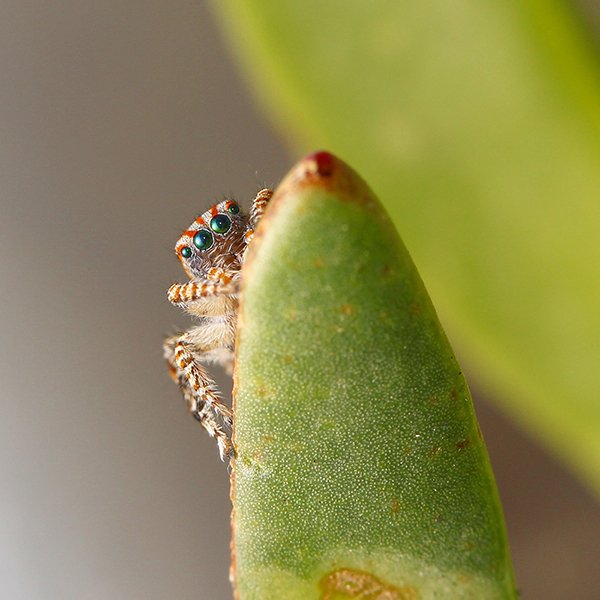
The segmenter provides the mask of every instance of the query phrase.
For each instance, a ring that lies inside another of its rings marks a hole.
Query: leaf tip
[[[276,192],[276,196],[282,196],[308,187],[324,189],[349,202],[370,205],[376,202],[373,194],[370,189],[360,176],[348,165],[342,160],[333,154],[324,150],[320,150],[307,155],[295,165],[282,182]]]
[[[318,151],[309,155],[304,159],[307,164],[307,168],[311,170],[318,175],[322,177],[326,177],[331,176],[334,170],[335,156],[326,151]]]

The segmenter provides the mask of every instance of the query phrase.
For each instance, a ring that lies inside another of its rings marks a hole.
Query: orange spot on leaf
[[[351,316],[354,314],[355,310],[354,306],[353,306],[349,304],[345,304],[340,307],[340,311],[345,315],[347,316]]]
[[[419,600],[420,596],[415,588],[411,586],[396,587],[386,584],[370,573],[349,569],[339,569],[328,574],[321,579],[320,586],[322,591],[321,600],[334,600],[338,598],[351,598],[363,600]]]
[[[465,438],[456,442],[456,447],[458,451],[461,451],[466,449],[467,448],[471,445],[469,438]]]

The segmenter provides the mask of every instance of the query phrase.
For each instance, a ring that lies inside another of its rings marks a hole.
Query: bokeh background
[[[200,0],[146,1],[4,0],[0,1],[0,309],[2,348],[0,367],[0,592],[1,600],[230,599],[228,576],[229,515],[228,476],[212,442],[189,415],[166,373],[160,349],[163,335],[187,325],[187,319],[165,301],[165,289],[183,276],[171,248],[182,230],[211,203],[229,193],[246,204],[259,187],[276,183],[296,159],[263,118],[243,84],[206,3]],[[600,511],[587,490],[496,410],[474,373],[467,373],[503,500],[518,583],[524,599],[596,599],[600,592]],[[586,17],[594,23],[594,9]]]

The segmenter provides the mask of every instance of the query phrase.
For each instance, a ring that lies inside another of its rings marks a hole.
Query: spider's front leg
[[[253,201],[250,212],[250,223],[251,227],[255,227],[267,208],[267,206],[273,195],[273,190],[266,188],[259,191]]]
[[[228,274],[224,271],[220,269],[214,269],[215,273],[212,278],[204,281],[191,281],[184,284],[175,284],[171,285],[167,293],[168,299],[173,305],[186,305],[209,297],[220,296],[233,295],[238,292],[239,282],[239,278]]]
[[[250,212],[249,227],[245,235],[245,239],[246,245],[250,243],[254,235],[255,228],[262,217],[273,194],[273,190],[266,188],[259,191],[253,201]]]

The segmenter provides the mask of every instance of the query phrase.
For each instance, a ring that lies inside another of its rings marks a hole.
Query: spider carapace
[[[216,441],[223,461],[234,454],[231,439],[232,410],[223,403],[216,385],[205,369],[207,364],[219,364],[232,371],[238,305],[238,293],[241,269],[248,246],[252,239],[256,225],[262,216],[272,195],[272,190],[262,189],[255,197],[249,215],[244,214],[235,200],[227,200],[215,205],[196,219],[178,240],[175,250],[189,279],[187,283],[172,285],[166,293],[170,302],[182,308],[194,318],[195,324],[188,331],[168,337],[163,346],[171,377],[177,383],[192,414]]]

